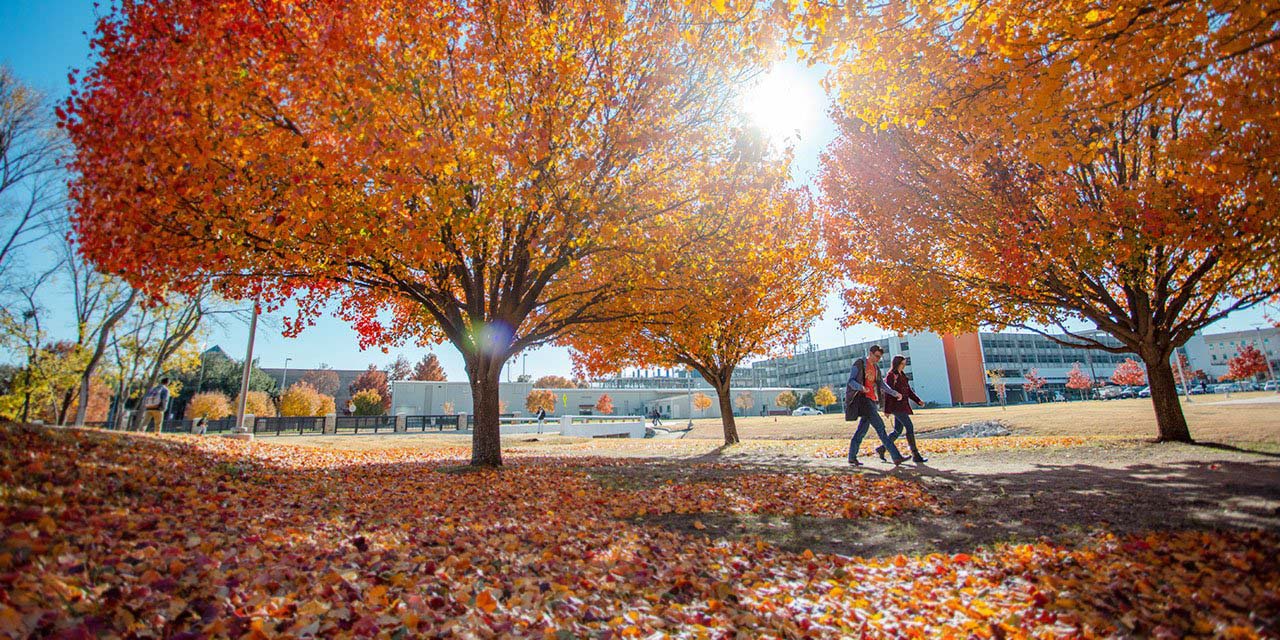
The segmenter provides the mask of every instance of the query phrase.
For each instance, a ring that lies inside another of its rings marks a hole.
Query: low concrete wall
[[[643,438],[645,434],[645,422],[642,416],[619,416],[615,417],[593,416],[561,416],[559,428],[562,435],[577,437],[616,437]]]

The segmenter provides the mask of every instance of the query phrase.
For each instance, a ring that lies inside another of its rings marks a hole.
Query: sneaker
[[[893,463],[895,466],[899,466],[908,460],[907,459],[906,457],[899,457],[894,460]]]
[[[922,456],[916,456],[912,458],[913,462],[920,464],[924,463],[928,461],[928,459]]]
[[[863,466],[862,463],[855,458],[852,458],[848,460],[848,465],[858,467]]]
[[[885,456],[886,450],[883,445],[876,447],[875,451],[879,458],[883,462],[888,462]]]

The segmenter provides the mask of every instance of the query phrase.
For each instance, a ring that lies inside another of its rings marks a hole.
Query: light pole
[[[690,369],[686,369],[686,383],[689,415],[688,419],[687,426],[690,430],[693,426],[692,419],[692,413],[693,409],[691,391],[691,382],[692,378]]]
[[[1185,372],[1181,364],[1181,355],[1175,348],[1174,355],[1174,362],[1178,372],[1179,378],[1181,380],[1184,392],[1186,402],[1191,403],[1192,401],[1189,391],[1189,386],[1186,381]]]
[[[282,379],[280,389],[282,393],[287,387],[287,378],[289,363],[292,359],[286,356],[284,363],[284,367],[282,375]]]
[[[245,359],[242,374],[241,387],[236,410],[236,424],[229,436],[238,439],[253,439],[253,433],[251,429],[246,428],[244,422],[246,403],[252,364],[252,359],[258,314],[257,299],[254,300]]]
[[[1275,381],[1275,376],[1273,371],[1269,352],[1262,340],[1262,328],[1254,326],[1257,337],[1254,343],[1262,354],[1267,367],[1268,377],[1268,381]],[[1277,393],[1280,393],[1280,386],[1277,386]]]
[[[200,363],[197,388],[197,394],[202,392],[203,378],[203,371],[205,363],[206,349],[204,349],[202,344],[202,351],[200,355]]]

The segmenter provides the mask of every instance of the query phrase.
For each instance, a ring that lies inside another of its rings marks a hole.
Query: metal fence
[[[335,430],[339,433],[346,431],[357,434],[363,431],[371,431],[375,433],[382,431],[395,431],[396,416],[338,416],[336,419]]]
[[[258,434],[270,434],[279,435],[286,433],[302,435],[308,433],[323,434],[325,417],[256,417],[253,426],[253,433]]]
[[[169,419],[162,422],[162,432],[167,433],[191,433],[194,420],[188,419]]]
[[[406,416],[406,432],[421,432],[434,431],[457,430],[459,421],[457,415],[412,415]]]
[[[233,416],[214,420],[207,420],[205,423],[205,433],[223,433],[232,431],[235,426],[235,419]]]

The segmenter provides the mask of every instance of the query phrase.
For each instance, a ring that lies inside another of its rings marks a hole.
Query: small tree
[[[739,392],[734,399],[734,404],[737,409],[745,413],[754,407],[754,398],[752,394],[748,392]]]
[[[556,404],[556,396],[554,392],[544,389],[536,389],[529,394],[526,399],[526,409],[531,413],[537,413],[540,409],[545,410],[548,414],[554,412]]]
[[[1146,373],[1141,364],[1131,358],[1127,358],[1114,370],[1111,380],[1114,384],[1126,386],[1138,386],[1146,384],[1147,378]]]
[[[326,364],[321,364],[319,369],[306,372],[302,377],[301,380],[311,385],[318,393],[335,397],[340,387],[340,379],[336,371],[329,368]]]
[[[1042,395],[1041,391],[1047,382],[1047,379],[1038,374],[1038,369],[1033,368],[1025,374],[1024,389],[1028,392],[1036,394],[1039,399]]]
[[[613,414],[615,410],[612,399],[607,393],[600,396],[595,405],[595,411],[602,415],[608,415]]]
[[[333,396],[322,394],[318,394],[317,411],[316,416],[324,416],[337,413],[335,399]]]
[[[541,377],[534,381],[533,386],[540,389],[571,389],[578,388],[578,384],[572,380],[559,375],[548,375]]]
[[[1237,354],[1228,361],[1228,378],[1236,380],[1249,380],[1268,371],[1266,359],[1262,352],[1257,349],[1252,345],[1245,345],[1239,349]]]
[[[1002,370],[994,369],[986,371],[986,375],[992,387],[1000,401],[1003,410],[1005,409],[1007,393],[1007,386],[1004,380],[1004,374]]]
[[[256,417],[276,417],[276,408],[269,395],[263,391],[249,391],[245,404],[245,413],[254,415]]]
[[[775,404],[783,407],[789,410],[793,410],[797,405],[797,399],[794,393],[790,391],[782,391],[775,398]]]
[[[1066,385],[1067,389],[1074,389],[1079,391],[1083,400],[1085,398],[1084,391],[1092,387],[1092,378],[1081,369],[1081,364],[1077,361],[1068,373]]]
[[[428,353],[415,365],[411,379],[417,381],[437,381],[442,382],[448,379],[441,365],[437,356],[433,353]]]
[[[697,409],[701,413],[711,406],[712,402],[711,398],[704,393],[700,392],[693,394],[692,399],[693,408]]]
[[[816,406],[824,410],[831,405],[836,403],[837,399],[833,391],[830,386],[823,386],[814,393],[814,402]]]
[[[798,406],[812,407],[816,407],[815,394],[813,391],[806,391],[799,399]]]
[[[300,381],[292,385],[281,394],[279,401],[280,415],[288,417],[302,417],[323,415],[322,396],[311,385],[304,381]]]
[[[354,414],[358,416],[374,416],[385,415],[386,411],[382,398],[374,389],[364,389],[352,395],[351,400],[355,407]]]
[[[349,392],[353,398],[362,390],[371,390],[375,392],[383,403],[382,413],[376,415],[385,414],[390,407],[390,390],[388,385],[386,373],[380,370],[373,364],[349,385]]]
[[[412,373],[412,367],[407,358],[400,353],[393,362],[388,365],[384,370],[387,375],[388,381],[405,380],[409,380]]]
[[[186,407],[185,416],[188,419],[204,418],[210,420],[215,420],[225,418],[233,414],[234,409],[228,396],[218,390],[195,394]]]

